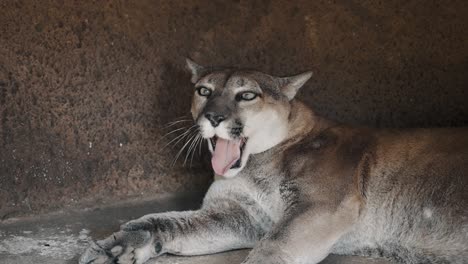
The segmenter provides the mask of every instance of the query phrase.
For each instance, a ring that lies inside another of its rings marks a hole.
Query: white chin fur
[[[206,118],[202,118],[199,122],[198,124],[200,128],[200,130],[202,137],[206,139],[211,138],[215,135],[215,130],[208,120]]]
[[[205,118],[203,118],[199,121],[198,125],[199,125],[202,137],[206,139],[211,138],[216,135],[216,136],[224,139],[231,140],[231,138],[228,131],[229,131],[228,126],[228,122],[221,122],[217,127],[213,127],[209,121]]]
[[[231,138],[228,132],[228,130],[227,126],[228,122],[222,122],[215,128],[215,132],[216,136],[227,140],[231,140]]]
[[[237,175],[243,168],[243,166],[239,167],[241,168],[231,169],[230,169],[223,175],[222,176],[226,178],[231,178]]]

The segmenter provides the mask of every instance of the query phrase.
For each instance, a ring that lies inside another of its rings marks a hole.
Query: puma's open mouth
[[[214,136],[209,139],[213,149],[212,158],[212,166],[215,172],[219,175],[223,175],[230,169],[240,168],[241,166],[242,155],[248,138],[243,138],[228,140]]]

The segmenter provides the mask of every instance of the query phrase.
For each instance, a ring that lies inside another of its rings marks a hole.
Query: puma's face
[[[262,152],[278,144],[288,135],[288,118],[290,111],[290,101],[292,97],[283,88],[289,83],[289,79],[273,77],[259,72],[224,70],[200,73],[201,67],[188,60],[188,65],[193,74],[192,80],[195,84],[191,110],[193,118],[199,126],[202,137],[208,140],[208,146],[212,154],[212,165],[215,172],[226,177],[233,177],[242,170],[248,161],[249,155]]]
[[[212,153],[212,165],[216,173],[227,177],[236,175],[245,165],[250,154],[254,154],[267,150],[283,139],[287,132],[287,117],[289,113],[289,103],[286,97],[281,95],[272,78],[255,73],[223,71],[221,72],[214,72],[203,77],[195,84],[195,90],[192,105],[192,114],[200,128],[201,135],[208,140],[209,149]]]

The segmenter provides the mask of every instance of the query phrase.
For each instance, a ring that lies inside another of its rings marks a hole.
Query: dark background
[[[323,116],[347,123],[383,127],[460,126],[468,125],[468,6],[466,1],[390,0],[282,1],[157,1],[149,0],[127,1],[9,1],[0,2],[0,219],[73,206],[82,206],[128,198],[183,191],[204,190],[212,179],[209,164],[196,156],[192,168],[182,167],[183,157],[174,168],[170,166],[177,149],[162,149],[168,140],[157,141],[169,130],[163,128],[164,124],[189,113],[190,98],[192,94],[189,74],[184,69],[184,56],[190,56],[201,64],[255,68],[277,75],[288,75],[311,69],[316,74],[298,95]]]

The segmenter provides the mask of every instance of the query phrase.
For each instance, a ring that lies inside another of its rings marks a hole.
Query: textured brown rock
[[[189,76],[184,70],[184,56],[190,56],[202,64],[247,67],[284,75],[312,69],[316,76],[299,95],[322,115],[348,123],[391,127],[468,125],[468,5],[463,1],[270,1],[12,1],[0,3],[0,161],[0,217],[60,208],[77,202],[105,200],[149,193],[155,194],[206,187],[211,179],[209,166],[196,158],[191,169],[182,167],[183,157],[174,168],[169,167],[176,150],[162,149],[166,142],[157,140],[167,131],[162,128],[164,124],[188,113],[191,94]]]

